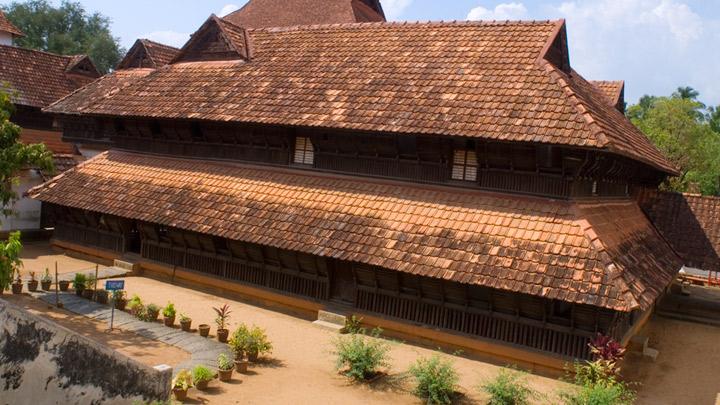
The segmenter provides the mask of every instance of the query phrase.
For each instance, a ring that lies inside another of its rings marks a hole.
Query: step
[[[341,327],[345,327],[347,318],[345,315],[332,312],[324,310],[318,310],[318,321],[321,321],[337,325]]]
[[[315,320],[317,321],[312,322],[312,324],[323,329],[338,333],[341,333],[344,328],[344,325],[338,325],[338,324],[320,320]]]
[[[113,262],[113,267],[115,267],[129,271],[134,272],[137,270],[138,265],[135,263],[117,259],[116,258]]]

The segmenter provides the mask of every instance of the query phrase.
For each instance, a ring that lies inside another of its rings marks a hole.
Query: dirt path
[[[166,364],[173,366],[189,359],[189,354],[183,350],[157,341],[151,340],[130,332],[114,329],[111,333],[107,332],[108,326],[107,322],[96,321],[83,316],[74,314],[48,305],[41,301],[25,295],[19,296],[4,294],[3,299],[27,310],[31,313],[48,318],[61,325],[96,341],[151,367],[161,364]]]
[[[263,308],[146,278],[133,277],[125,279],[129,297],[136,293],[147,303],[165,304],[169,301],[174,302],[180,312],[188,314],[193,320],[193,326],[206,322],[212,326],[211,334],[215,334],[214,313],[212,308],[228,303],[232,309],[231,330],[241,322],[255,324],[265,328],[275,347],[269,363],[253,367],[250,375],[241,376],[242,381],[226,384],[213,380],[211,392],[205,393],[191,389],[190,398],[203,403],[284,404],[417,404],[422,403],[409,392],[411,386],[402,380],[404,371],[420,356],[432,355],[431,350],[407,344],[397,343],[393,345],[391,353],[392,367],[390,371],[393,377],[370,386],[351,384],[334,371],[334,357],[331,353],[333,340],[338,335],[314,326],[308,321]],[[482,382],[496,375],[498,366],[457,356],[451,356],[461,377],[460,385],[468,403],[482,403],[485,397],[475,388]],[[528,376],[533,388],[543,393],[552,393],[566,384],[555,380],[537,376]],[[548,403],[545,399],[536,403]]]

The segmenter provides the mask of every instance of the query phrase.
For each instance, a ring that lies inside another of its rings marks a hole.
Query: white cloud
[[[384,12],[388,20],[393,20],[399,17],[406,8],[410,6],[413,0],[383,0],[381,4]]]
[[[235,4],[226,4],[221,10],[218,15],[222,17],[223,17],[239,9],[241,7]]]
[[[498,4],[493,10],[480,6],[471,9],[467,16],[467,20],[516,20],[524,18],[527,14],[527,9],[523,3],[518,3],[513,2],[509,3],[504,3]]]
[[[145,38],[168,45],[178,47],[182,47],[188,40],[191,34],[187,33],[183,33],[172,31],[154,31],[156,32],[147,33],[140,36],[141,38]]]

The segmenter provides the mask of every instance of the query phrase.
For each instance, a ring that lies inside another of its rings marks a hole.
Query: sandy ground
[[[50,318],[57,323],[82,335],[96,341],[151,367],[161,364],[167,364],[173,366],[189,359],[190,355],[185,351],[170,345],[143,337],[131,332],[115,329],[111,332],[107,332],[108,326],[107,322],[96,321],[46,304],[27,295],[16,295],[4,294],[1,298],[35,314]]]
[[[658,349],[660,353],[655,363],[633,355],[629,356],[623,375],[629,380],[639,382],[637,405],[695,405],[714,404],[720,392],[720,328],[711,326],[668,319],[656,316],[641,333],[649,337],[650,347]]]
[[[43,275],[46,268],[50,269],[50,274],[54,274],[55,264],[57,261],[58,270],[58,274],[73,273],[84,270],[94,269],[96,265],[94,262],[73,258],[54,250],[45,240],[41,242],[29,242],[24,244],[21,254],[21,258],[23,262],[22,274],[24,278],[28,277],[31,271],[35,272],[38,279]]]
[[[193,328],[202,322],[212,325],[211,335],[215,333],[214,314],[212,308],[227,303],[232,308],[231,330],[240,323],[255,324],[265,328],[275,347],[267,362],[252,367],[249,375],[236,376],[234,382],[229,384],[212,381],[209,392],[205,393],[192,389],[190,393],[191,403],[296,404],[417,404],[421,402],[409,392],[411,388],[408,380],[403,378],[403,374],[418,357],[432,354],[431,350],[407,344],[393,343],[391,354],[392,364],[389,376],[371,385],[351,384],[334,370],[333,341],[339,335],[312,325],[309,321],[263,308],[146,278],[134,277],[125,279],[128,295],[137,294],[147,303],[152,302],[163,306],[169,301],[174,302],[180,312],[188,314],[193,320]],[[483,403],[484,396],[478,392],[477,386],[487,379],[494,377],[499,370],[498,366],[457,356],[450,356],[461,376],[460,386],[465,398],[460,403]],[[533,388],[545,394],[551,394],[566,385],[556,380],[532,375],[527,378]],[[537,403],[548,403],[548,399],[538,399]]]

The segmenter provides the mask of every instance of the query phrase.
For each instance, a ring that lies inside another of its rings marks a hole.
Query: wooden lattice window
[[[454,150],[454,155],[452,171],[452,180],[471,181],[477,181],[477,156],[475,150],[460,149]]]
[[[310,138],[302,137],[296,137],[294,159],[294,163],[312,165],[314,161],[314,154],[313,145]]]

